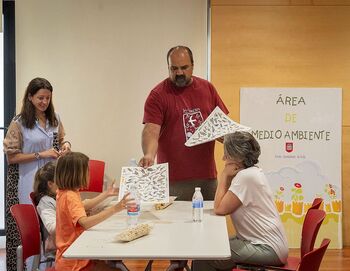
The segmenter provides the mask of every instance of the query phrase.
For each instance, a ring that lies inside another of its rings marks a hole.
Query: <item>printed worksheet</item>
[[[157,164],[147,168],[139,167],[122,167],[121,173],[121,177],[119,191],[119,199],[121,199],[124,194],[128,192],[131,185],[134,184],[137,186],[138,193],[142,203],[156,203],[169,202],[169,182],[168,163],[163,163],[161,164]]]
[[[189,147],[212,141],[225,135],[237,131],[246,131],[250,132],[251,128],[240,124],[236,122],[231,119],[217,106],[210,114],[208,117],[201,125],[185,143],[185,145]]]

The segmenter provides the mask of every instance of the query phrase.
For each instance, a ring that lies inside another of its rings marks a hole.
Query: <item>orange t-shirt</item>
[[[56,245],[57,249],[56,256],[55,269],[62,271],[76,271],[81,270],[89,264],[90,260],[79,260],[67,259],[63,258],[63,254],[66,250],[80,235],[84,231],[83,227],[79,225],[78,220],[82,217],[87,216],[79,193],[78,191],[66,190],[58,190],[56,198]]]

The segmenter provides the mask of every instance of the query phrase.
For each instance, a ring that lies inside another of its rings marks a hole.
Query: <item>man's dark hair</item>
[[[173,47],[168,51],[167,56],[167,63],[169,66],[169,57],[172,52],[176,49],[183,49],[187,51],[189,55],[191,62],[192,66],[194,63],[193,56],[192,52],[190,48],[186,46],[179,45],[174,47]]]

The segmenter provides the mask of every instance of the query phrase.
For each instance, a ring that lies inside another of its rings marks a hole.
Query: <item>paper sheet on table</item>
[[[185,143],[186,146],[189,147],[205,143],[216,139],[233,132],[238,131],[246,131],[250,132],[251,128],[240,124],[232,120],[217,106],[210,114],[207,118],[201,125]]]
[[[169,182],[168,163],[163,163],[161,164],[157,164],[147,168],[139,167],[122,167],[119,191],[119,198],[120,200],[129,189],[132,184],[136,185],[142,203],[156,203],[169,202]]]

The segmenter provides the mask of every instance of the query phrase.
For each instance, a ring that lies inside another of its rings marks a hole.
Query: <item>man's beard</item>
[[[187,86],[190,80],[187,80],[185,75],[176,75],[174,81],[174,82],[177,87],[183,87]]]

